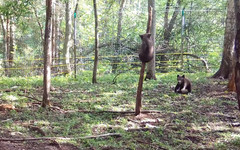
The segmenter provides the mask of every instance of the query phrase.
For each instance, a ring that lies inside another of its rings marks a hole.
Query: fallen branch
[[[88,113],[114,113],[127,114],[131,114],[136,112],[134,111],[96,111],[84,110],[80,110],[74,111],[75,110],[71,111],[64,111],[67,113],[75,112]],[[162,111],[154,110],[143,110],[140,112],[144,114],[147,113],[162,113]]]
[[[118,133],[109,133],[105,134],[92,136],[88,136],[82,137],[73,138],[57,137],[46,137],[30,138],[32,137],[28,138],[27,137],[25,138],[0,138],[0,141],[29,141],[44,140],[70,140],[85,139],[100,138],[102,138],[110,136],[117,137],[121,137],[122,135]]]
[[[36,101],[41,102],[43,102],[35,97],[32,97],[22,94],[18,93],[19,96],[22,96]]]
[[[151,127],[147,128],[146,127],[142,128],[132,128],[125,130],[129,132],[142,131],[148,131],[158,129],[160,129],[160,127]]]

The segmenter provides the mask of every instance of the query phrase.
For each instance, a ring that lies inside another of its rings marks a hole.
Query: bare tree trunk
[[[46,23],[45,28],[44,53],[44,72],[43,93],[42,107],[45,107],[50,105],[50,96],[51,78],[51,62],[52,54],[51,50],[52,46],[51,44],[52,34],[51,36],[52,30],[52,0],[46,0]]]
[[[125,0],[121,0],[120,8],[119,9],[118,22],[118,26],[117,39],[117,43],[115,49],[115,55],[117,55],[120,47],[121,47],[121,40],[120,42],[122,28],[122,24],[123,8]],[[119,58],[118,57],[114,58],[115,60],[113,61],[112,72],[115,73],[116,73],[117,67],[118,65],[116,64],[120,61],[116,60]]]
[[[56,18],[55,18],[56,16],[55,15],[56,7],[55,0],[52,0],[52,15],[53,13],[52,18],[52,40],[51,38],[52,42],[52,65],[54,65],[56,61],[55,55],[56,51],[56,29],[55,25],[56,26],[55,22]],[[55,68],[54,69],[55,71]]]
[[[174,25],[176,21],[177,15],[179,14],[180,10],[181,0],[178,0],[177,3],[176,7],[175,8],[174,12],[171,19],[169,23],[164,23],[164,25],[168,25],[167,28],[164,29],[164,42],[168,44],[169,44],[169,42],[173,28]],[[168,13],[165,13],[164,21],[168,21]],[[168,0],[166,5],[166,9],[169,9],[169,0]],[[170,10],[165,10],[168,11]]]
[[[55,57],[56,59],[55,63],[58,64],[60,63],[60,55],[59,51],[60,39],[60,34],[59,36],[60,30],[60,26],[59,28],[60,24],[60,19],[59,6],[57,5],[55,7],[55,15],[54,13],[55,17],[55,24],[54,22],[55,26],[55,46],[56,44],[55,49]],[[56,0],[56,4],[60,4],[59,3],[59,2],[60,1]]]
[[[97,74],[98,58],[98,18],[97,11],[96,0],[93,0],[94,9],[95,23],[95,56],[94,63],[93,74],[92,83],[97,83],[97,77],[96,79]]]
[[[9,28],[10,26],[10,30],[9,45],[9,68],[12,68],[13,64],[14,52],[14,40],[13,25],[12,20],[11,18],[9,25],[10,25]],[[13,75],[11,74],[13,73],[9,74],[9,76]]]
[[[224,47],[223,51],[221,64],[219,70],[211,77],[216,78],[222,77],[226,79],[229,78],[230,75],[232,71],[233,67],[233,61],[232,63],[233,57],[233,49],[234,45],[235,27],[235,22],[234,5],[234,0],[228,0],[227,16],[226,21],[225,31],[224,40]]]
[[[37,13],[37,11],[35,7],[31,5],[35,15],[39,28],[40,32],[40,34],[42,42],[41,42],[43,46],[44,39],[43,35],[44,37],[43,32],[43,28]]]
[[[168,18],[169,16],[169,12],[170,2],[172,1],[168,0],[167,0],[165,13],[164,20],[164,31],[163,40],[164,40],[162,45],[161,46],[162,48],[166,48],[169,47],[169,42],[172,32],[174,25],[176,21],[176,19],[180,11],[181,0],[178,0],[176,5],[172,16],[170,22]],[[166,66],[165,60],[166,62],[167,58],[165,55],[161,55],[160,57],[160,61],[162,61],[161,64],[162,67]],[[165,68],[162,68],[161,71],[163,72],[167,72]]]
[[[151,61],[147,63],[147,71],[146,75],[145,80],[148,79],[152,79],[156,80],[155,71],[155,45],[156,29],[156,15],[155,4],[155,0],[148,0],[148,7],[152,7],[152,20],[151,35],[153,43],[153,49],[154,53],[153,57],[154,56],[152,60]]]
[[[76,42],[76,38],[77,32],[76,34],[77,30],[76,23],[77,13],[78,5],[78,1],[77,1],[74,12],[74,76],[76,79],[77,69],[77,61],[76,56],[77,58],[76,54],[77,56],[76,51],[77,47]]]
[[[66,63],[64,63],[66,66],[64,73],[67,74],[71,73],[70,58],[70,46],[71,30],[71,12],[70,1],[68,0],[66,2],[66,15],[65,13],[66,17],[65,15],[66,21],[65,36],[65,38],[63,52],[65,57],[65,61],[64,62]]]
[[[7,68],[7,61],[6,60],[8,59],[7,52],[7,45],[6,32],[6,28],[4,24],[4,18],[1,14],[0,16],[1,24],[3,35],[3,51],[4,49],[3,54],[4,65],[5,71],[5,76],[9,75],[8,74],[7,71],[9,71],[5,68]]]
[[[9,61],[5,64],[7,64],[7,76],[10,76],[11,72],[10,74],[9,63],[10,49],[10,45],[9,47],[10,43],[9,45],[10,41],[10,37],[9,24],[9,16],[7,16],[6,21],[6,47],[7,53],[6,51],[7,57],[7,61]]]

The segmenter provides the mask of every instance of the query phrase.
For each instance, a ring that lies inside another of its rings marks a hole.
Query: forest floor
[[[134,116],[135,98],[138,75],[130,76],[129,74],[120,78],[117,84],[110,84],[112,77],[105,78],[96,85],[92,85],[86,78],[72,79],[55,78],[53,84],[55,89],[51,93],[52,107],[45,109],[41,108],[41,103],[40,99],[42,92],[41,83],[41,79],[32,79],[28,79],[29,84],[25,84],[25,79],[10,81],[10,79],[0,79],[0,83],[4,83],[0,93],[0,150],[65,150],[86,149],[117,150],[134,149],[138,150],[173,149],[177,150],[186,149],[207,149],[211,150],[218,149],[229,149],[236,150],[240,149],[240,114],[235,96],[235,93],[228,92],[226,87],[227,81],[225,80],[207,78],[205,74],[187,74],[193,85],[193,93],[186,95],[177,94],[173,92],[176,82],[176,73],[170,73],[172,74],[159,76],[157,81],[144,81],[143,104],[142,110],[154,110],[151,112],[145,112],[138,116]]]

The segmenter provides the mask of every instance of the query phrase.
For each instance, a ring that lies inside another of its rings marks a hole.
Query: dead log
[[[72,138],[58,137],[40,137],[36,138],[32,137],[14,138],[0,138],[0,141],[29,141],[44,140],[70,140],[85,139],[101,138],[109,137],[107,136],[117,137],[121,137],[122,135],[118,133],[108,133],[106,134],[96,135],[81,137]]]

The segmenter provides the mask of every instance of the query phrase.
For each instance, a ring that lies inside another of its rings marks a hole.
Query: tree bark
[[[160,46],[164,49],[168,47],[169,47],[170,38],[172,33],[172,31],[174,27],[174,25],[176,21],[176,19],[180,11],[181,0],[178,0],[176,5],[172,16],[170,22],[168,18],[169,18],[169,12],[170,2],[172,1],[167,0],[165,13],[164,20],[164,29],[163,40],[163,44]],[[166,66],[166,64],[164,63],[167,59],[168,58],[164,55],[163,54],[160,58],[160,61],[162,61],[161,66]],[[167,72],[167,70],[163,68],[161,71],[163,72]]]
[[[135,111],[135,115],[139,115],[141,110],[142,103],[141,102],[142,92],[143,80],[144,76],[145,64],[147,63],[143,62],[142,63],[142,64],[140,72],[140,76],[138,84],[137,94],[136,101]]]
[[[59,35],[60,31],[60,19],[59,6],[57,5],[55,7],[55,15],[54,13],[55,17],[55,24],[54,22],[55,26],[55,57],[56,59],[55,64],[59,64],[60,62],[60,54],[59,50],[60,40],[60,33]],[[60,4],[59,3],[59,1],[57,0],[55,0],[56,4]]]
[[[9,28],[10,31],[9,36],[10,34],[9,39],[9,61],[8,59],[9,63],[9,68],[12,68],[13,64],[14,59],[13,61],[14,55],[14,35],[12,19],[10,19]],[[12,73],[10,73],[9,76],[10,77]]]
[[[78,2],[77,2],[75,7],[74,14],[74,76],[76,79],[77,69],[77,61],[76,56],[77,58],[76,54],[77,56],[76,51],[77,48],[76,43],[76,34],[77,30],[76,27],[77,29],[76,24],[77,11],[78,7]]]
[[[174,12],[170,21],[171,22],[164,22],[164,43],[167,43],[168,46],[169,42],[173,28],[174,25],[176,21],[177,15],[179,14],[180,10],[181,0],[178,0],[177,2],[177,6],[175,8]],[[170,11],[168,10],[169,8],[169,0],[167,0],[166,8],[166,12]],[[164,21],[168,21],[168,13],[165,13]]]
[[[233,53],[235,30],[235,22],[234,5],[234,0],[228,0],[227,14],[225,30],[224,41],[224,47],[222,55],[222,59],[221,64],[219,70],[211,77],[216,78],[222,77],[225,79],[229,78],[231,73],[232,71],[233,73]]]
[[[153,43],[153,49],[154,53],[153,57],[154,56],[152,60],[151,61],[147,63],[147,71],[146,75],[145,80],[149,79],[153,79],[156,80],[155,71],[155,45],[156,29],[156,15],[155,4],[155,0],[148,0],[148,8],[152,7],[152,16],[151,31],[150,30],[151,34],[151,35]]]
[[[0,16],[1,24],[3,36],[3,55],[4,65],[5,71],[5,75],[6,77],[8,75],[7,71],[9,71],[5,68],[7,68],[7,58],[8,60],[7,55],[7,49],[6,34],[6,28],[4,24],[4,18],[1,14]]]
[[[234,59],[236,60],[235,69],[235,81],[237,97],[239,109],[240,111],[240,7],[239,9],[240,5],[240,1],[238,0],[234,0],[235,10],[236,27],[236,32],[235,41],[234,45],[235,43],[235,51],[236,57]]]
[[[94,13],[95,19],[95,54],[94,65],[93,72],[92,83],[97,83],[97,74],[98,58],[98,20],[97,9],[96,0],[93,0]]]
[[[65,57],[65,59],[64,63],[66,66],[64,73],[67,74],[71,73],[70,58],[70,46],[71,30],[71,12],[70,1],[68,0],[66,2],[65,19],[66,19],[65,23],[66,21],[65,34],[65,39],[64,44],[63,53]]]
[[[6,62],[7,66],[7,72],[6,72],[8,77],[9,75],[10,77],[11,72],[10,74],[9,64],[9,60],[10,50],[10,45],[9,47],[10,43],[9,45],[10,41],[10,37],[9,22],[9,16],[7,16],[6,21],[6,47],[7,53],[6,51],[7,57],[7,64]]]
[[[38,16],[37,11],[35,7],[31,5],[35,15],[37,22],[39,27],[41,40],[43,42],[41,42],[43,46],[44,41],[43,28],[41,22],[40,24],[40,20]]]
[[[50,105],[50,95],[51,77],[51,62],[52,54],[51,49],[52,47],[51,42],[52,34],[51,36],[52,30],[52,0],[46,0],[46,22],[45,29],[44,46],[44,73],[43,94],[42,107],[45,107]]]
[[[118,15],[118,26],[117,39],[117,43],[115,47],[115,55],[117,55],[120,47],[121,47],[121,40],[120,42],[122,28],[122,24],[123,8],[125,0],[121,0],[121,2]],[[112,72],[115,73],[116,73],[117,67],[118,65],[116,64],[120,61],[118,61],[118,57],[113,58],[116,60],[113,61]]]
[[[55,25],[56,26],[55,22],[56,18],[55,14],[56,8],[55,0],[52,0],[52,39],[51,37],[52,43],[52,65],[54,65],[56,61],[55,52],[56,54],[56,29]]]

